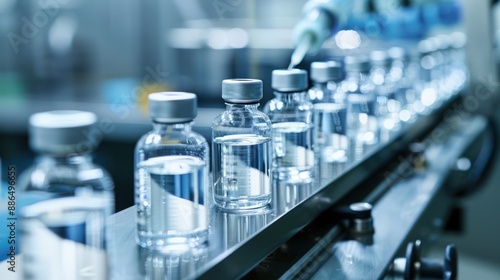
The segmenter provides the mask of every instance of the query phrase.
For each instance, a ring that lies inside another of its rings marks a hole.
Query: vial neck
[[[80,165],[92,163],[92,159],[90,153],[86,153],[84,154],[80,154],[58,155],[54,155],[44,154],[40,156],[39,160],[44,162],[48,162],[59,165]]]
[[[163,123],[159,123],[155,122],[154,124],[153,122],[153,130],[158,133],[163,134],[163,133],[176,132],[190,132],[192,128],[192,122],[180,123],[171,124]]]
[[[340,81],[336,80],[331,80],[333,81],[323,82],[314,82],[313,86],[318,89],[323,90],[328,90],[333,91],[331,90],[336,90]]]
[[[307,101],[307,96],[305,91],[297,92],[286,92],[286,93],[275,91],[274,93],[277,100],[279,100],[285,102],[296,102]]]
[[[328,82],[313,82],[313,86],[316,88],[321,89],[326,89],[327,87]]]
[[[346,73],[346,80],[348,80],[360,83],[364,81],[369,79],[369,72],[350,71]]]
[[[227,103],[226,101],[226,109],[229,110],[245,109],[248,110],[258,110],[258,107],[260,103],[245,104]]]

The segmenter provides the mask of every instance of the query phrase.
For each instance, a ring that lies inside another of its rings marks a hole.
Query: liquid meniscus
[[[246,209],[259,207],[269,204],[271,198],[270,183],[270,167],[269,158],[271,147],[271,138],[252,134],[239,134],[220,137],[214,139],[214,194],[215,204],[223,208],[238,209]]]
[[[207,165],[205,161],[197,157],[189,156],[162,156],[148,159],[138,164],[139,179],[138,206],[138,225],[139,241],[142,246],[158,246],[165,250],[184,245],[202,243],[207,240],[207,210],[205,204],[205,194]]]

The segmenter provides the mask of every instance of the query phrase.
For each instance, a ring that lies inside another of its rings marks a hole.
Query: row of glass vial
[[[166,245],[189,246],[206,242],[208,206],[213,196],[220,207],[234,209],[257,207],[262,204],[266,222],[269,215],[267,204],[272,193],[273,208],[279,213],[285,212],[309,195],[316,185],[313,181],[326,182],[349,163],[360,159],[369,148],[388,139],[389,135],[421,114],[427,114],[465,86],[466,73],[462,48],[465,41],[462,34],[455,34],[451,37],[441,36],[424,40],[418,46],[419,54],[412,56],[400,48],[372,52],[369,57],[346,57],[343,65],[334,62],[314,63],[311,68],[311,77],[315,84],[306,97],[307,79],[305,71],[274,71],[273,85],[277,97],[264,108],[269,118],[257,111],[257,104],[262,95],[260,80],[225,80],[223,95],[228,103],[228,112],[222,113],[214,124],[214,175],[214,192],[209,194],[208,169],[208,146],[202,137],[190,132],[190,122],[196,114],[195,95],[184,100],[184,94],[165,98],[160,95],[151,95],[150,110],[155,123],[155,132],[149,134],[140,143],[148,144],[148,149],[141,151],[139,143],[136,163],[139,168],[137,178],[138,224],[146,238],[140,237],[141,245],[148,247],[162,247]],[[31,279],[48,276],[68,278],[72,271],[60,272],[52,271],[45,261],[59,258],[61,251],[53,250],[61,242],[63,248],[75,247],[79,253],[83,262],[73,265],[92,268],[91,273],[105,277],[106,265],[104,250],[105,219],[113,209],[112,181],[105,171],[91,162],[90,153],[100,140],[100,134],[96,127],[96,117],[92,113],[72,111],[59,111],[36,114],[30,120],[30,141],[33,149],[43,154],[32,168],[23,174],[20,179],[23,201],[29,201],[22,214],[22,238],[25,255],[25,276]],[[161,145],[174,145],[172,152],[165,152]],[[190,145],[198,147],[187,152],[185,148]],[[171,98],[177,102],[166,105]]]
[[[169,246],[165,242],[181,240],[204,244],[207,234],[207,202],[213,200],[216,206],[225,209],[248,209],[266,206],[270,201],[277,214],[285,212],[312,193],[315,187],[315,172],[319,173],[319,182],[326,182],[349,163],[360,159],[373,147],[388,140],[400,130],[403,124],[412,122],[418,114],[428,112],[450,95],[438,94],[443,88],[437,88],[433,100],[429,102],[428,85],[441,84],[459,71],[452,68],[451,72],[442,71],[441,75],[425,75],[446,62],[430,66],[425,62],[438,51],[445,53],[452,49],[435,49],[430,52],[422,52],[414,59],[402,48],[393,48],[388,51],[374,51],[368,56],[349,56],[344,59],[344,70],[335,62],[312,64],[312,78],[317,84],[307,93],[307,73],[302,70],[274,70],[272,82],[276,97],[264,107],[265,115],[256,109],[262,96],[262,84],[260,80],[240,79],[223,81],[223,97],[227,105],[227,109],[214,120],[212,157],[213,161],[213,193],[207,196],[208,176],[208,146],[202,137],[190,131],[190,123],[196,115],[196,98],[194,94],[178,93],[158,93],[150,96],[150,113],[156,128],[138,143],[136,156],[139,241],[143,247]],[[168,232],[180,233],[175,239]],[[185,209],[179,213],[171,209]],[[181,220],[184,227],[177,225]]]
[[[314,158],[312,144],[312,104],[306,99],[307,75],[303,70],[278,70],[273,72],[273,87],[281,89],[284,93],[268,104],[267,115],[257,109],[263,94],[261,80],[235,79],[222,81],[222,96],[228,107],[213,121],[212,158],[213,176],[212,185],[208,188],[208,145],[204,138],[191,131],[191,122],[196,116],[196,95],[189,93],[156,93],[149,96],[149,110],[155,128],[138,142],[136,153],[136,192],[139,244],[145,247],[174,247],[180,244],[204,244],[207,240],[209,201],[213,201],[215,206],[222,209],[241,210],[266,207],[274,200],[273,209],[282,208],[284,212],[297,203],[297,193],[314,188]],[[293,193],[278,195],[272,200],[270,195],[284,188]],[[284,205],[280,205],[281,197],[285,198]]]
[[[460,91],[465,86],[466,74],[462,49],[465,41],[462,33],[456,33],[451,36],[443,35],[424,40],[419,43],[413,55],[401,47],[372,51],[369,55],[347,56],[342,63],[336,62],[316,62],[311,65],[311,75],[314,85],[309,91],[310,100],[314,103],[315,148],[318,162],[320,182],[328,182],[336,172],[346,166],[340,163],[358,161],[368,151],[379,143],[384,143],[399,132],[403,126],[414,121],[421,114],[427,114],[439,107],[441,103]]]

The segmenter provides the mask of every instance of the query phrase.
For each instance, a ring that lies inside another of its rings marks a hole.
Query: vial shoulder
[[[313,103],[309,100],[303,100],[291,102],[283,102],[282,100],[274,99],[268,102],[265,107],[264,111],[270,119],[272,123],[288,121],[298,121],[311,122],[312,117]]]
[[[19,183],[21,191],[50,191],[55,188],[66,187],[66,188],[89,187],[94,190],[105,191],[112,191],[114,187],[113,181],[109,173],[102,167],[92,162],[76,164],[64,164],[48,161],[39,161],[24,171],[20,177]]]
[[[257,110],[238,109],[236,110],[227,110],[223,112],[216,117],[212,123],[212,129],[217,129],[221,127],[245,127],[249,128],[255,125],[266,125],[271,126],[271,122],[269,118],[266,114],[262,112]]]
[[[140,138],[136,145],[136,151],[150,146],[159,146],[166,145],[164,146],[173,145],[195,145],[208,146],[207,141],[202,135],[196,132],[192,131],[180,131],[164,133],[160,133],[153,131],[151,131]]]

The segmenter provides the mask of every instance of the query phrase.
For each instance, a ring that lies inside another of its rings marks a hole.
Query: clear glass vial
[[[226,103],[226,110],[215,118],[212,125],[213,136],[212,140],[213,164],[213,191],[215,206],[226,209],[250,209],[264,206],[270,203],[271,199],[270,174],[271,136],[272,129],[270,120],[266,115],[257,110],[259,103],[263,96],[262,87],[262,81],[253,79],[227,79],[222,82],[222,97]]]
[[[401,121],[405,123],[410,123],[416,121],[416,114],[413,107],[417,97],[413,84],[417,78],[417,71],[412,63],[410,54],[404,47],[392,47],[387,52],[393,61],[390,72],[391,77],[396,85],[396,99],[401,101],[401,110],[399,116]]]
[[[25,205],[21,210],[21,250],[23,254],[23,273],[26,279],[79,279],[85,277],[87,272],[92,273],[94,279],[107,279],[106,240],[106,219],[114,210],[113,181],[106,171],[92,162],[91,153],[96,147],[103,136],[97,125],[97,118],[94,113],[79,111],[50,111],[32,115],[29,120],[29,138],[31,148],[40,155],[36,160],[35,164],[21,175],[19,185],[22,192],[20,197]]]
[[[314,163],[312,113],[313,105],[309,100],[306,92],[308,85],[306,70],[292,69],[290,70],[274,70],[272,74],[272,85],[275,97],[266,104],[264,111],[269,117],[273,125],[273,148],[272,165],[273,205],[278,214],[284,213],[309,196],[314,190]]]
[[[314,138],[313,137],[316,165],[316,177],[322,186],[344,169],[348,162],[348,140],[346,134],[346,110],[345,106],[346,98],[345,92],[341,91],[340,84],[344,77],[344,70],[341,63],[334,61],[326,62],[313,62],[311,65],[311,78],[314,84],[309,90],[309,98],[314,105],[313,110]]]
[[[402,96],[397,95],[397,85],[391,75],[390,71],[392,64],[392,60],[385,50],[375,50],[370,53],[371,69],[371,80],[374,84],[377,97],[377,108],[379,121],[380,137],[380,141],[383,142],[389,140],[401,127],[401,123],[399,115],[401,108],[401,103],[404,101]]]
[[[384,107],[377,105],[377,98],[374,85],[370,79],[370,62],[367,56],[359,55],[361,56],[346,56],[344,60],[346,75],[346,79],[341,83],[342,90],[346,93],[347,103],[347,133],[349,140],[350,160],[355,161],[361,159],[365,153],[377,145],[379,141],[379,135],[378,116],[384,113],[376,109]]]
[[[138,141],[135,152],[135,198],[137,210],[137,240],[140,246],[169,252],[182,251],[187,247],[204,246],[208,241],[208,228],[207,199],[209,151],[206,139],[197,133],[192,131],[192,122],[197,114],[197,98],[195,94],[182,92],[161,92],[149,94],[149,114],[153,122],[153,130],[145,135]]]
[[[424,114],[428,114],[438,107],[440,103],[440,81],[442,77],[441,73],[439,70],[439,60],[437,54],[437,48],[434,41],[425,39],[419,42],[418,47],[420,66],[419,79],[417,82],[417,95],[419,96],[420,102],[423,106],[418,112]]]
[[[315,62],[311,63],[310,75],[314,85],[309,89],[308,93],[310,101],[314,104],[319,103],[343,103],[345,95],[341,94],[342,92],[338,90],[339,88],[339,83],[343,80],[344,74],[342,64],[335,61],[329,61],[325,62]]]
[[[340,173],[346,167],[349,162],[349,142],[347,136],[347,112],[346,108],[343,104],[335,103],[319,103],[314,105],[313,114],[314,132],[314,144],[316,164],[316,176],[321,186],[330,182],[332,178]]]

